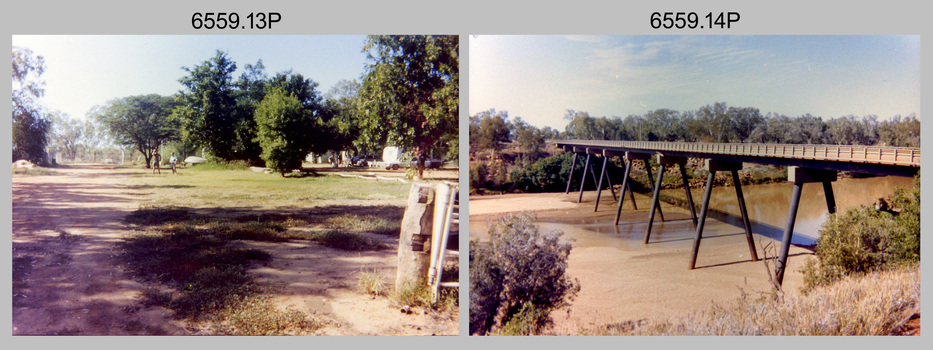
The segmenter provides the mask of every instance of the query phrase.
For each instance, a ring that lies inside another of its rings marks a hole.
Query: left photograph
[[[459,335],[459,166],[458,162],[459,36],[451,35],[289,36],[12,36],[12,335]]]

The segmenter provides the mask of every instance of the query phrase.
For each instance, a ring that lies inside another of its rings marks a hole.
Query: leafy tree
[[[236,86],[232,80],[232,74],[237,68],[235,63],[227,57],[225,52],[218,50],[214,57],[192,68],[182,67],[188,75],[178,80],[186,88],[178,94],[181,103],[172,113],[181,121],[182,137],[186,140],[205,145],[210,148],[211,154],[223,160],[248,159],[247,155],[237,151],[238,134],[236,129],[242,125],[243,113],[238,113],[235,92]]]
[[[261,154],[263,150],[255,139],[257,128],[254,117],[256,106],[264,99],[266,92],[266,86],[270,81],[266,74],[264,65],[261,59],[255,64],[248,64],[244,67],[244,71],[235,82],[236,89],[233,93],[236,103],[236,123],[235,130],[236,140],[233,146],[233,153],[239,158],[257,165],[262,164]],[[187,154],[188,149],[194,147],[195,143],[189,140],[180,145],[184,150],[181,154]]]
[[[303,105],[301,99],[293,92],[287,92],[283,86],[274,86],[269,89],[266,96],[256,109],[257,139],[263,150],[261,155],[267,166],[284,177],[286,173],[301,167],[302,161],[311,150],[313,145],[312,138],[308,137],[308,132],[320,128],[319,122],[314,117],[314,112]]]
[[[492,150],[496,152],[502,149],[501,142],[508,142],[510,138],[510,125],[508,121],[508,112],[504,111],[497,111],[491,109],[479,113],[471,117],[471,125],[475,123],[475,128],[471,128],[470,140],[471,144],[476,146],[480,149]]]
[[[536,161],[540,156],[545,145],[545,135],[542,130],[530,125],[525,122],[520,117],[516,117],[512,124],[514,142],[516,142],[522,154],[522,159],[524,164],[530,164]]]
[[[40,55],[36,56],[29,48],[12,47],[12,160],[26,159],[34,163],[44,164],[46,160],[45,150],[51,125],[50,121],[44,109],[38,101],[44,94],[44,82],[40,78],[45,69],[44,57]]]
[[[150,167],[152,151],[164,142],[178,138],[179,121],[172,117],[172,112],[175,107],[175,98],[153,94],[126,97],[112,100],[95,116],[119,145],[132,145],[145,157],[146,167]]]
[[[459,96],[459,39],[457,35],[439,36],[409,35],[401,36],[369,36],[363,50],[368,53],[371,62],[367,67],[360,90],[359,110],[361,114],[362,130],[370,140],[386,139],[398,146],[410,150],[417,159],[417,177],[423,177],[424,161],[429,151],[457,137]]]
[[[86,128],[85,123],[61,113],[53,113],[51,117],[52,125],[52,130],[51,135],[52,143],[51,147],[61,153],[65,157],[75,162],[80,146],[83,146],[84,142]]]
[[[385,139],[371,139],[365,134],[361,133],[361,126],[360,113],[358,113],[358,96],[361,84],[355,80],[339,80],[325,96],[323,106],[324,114],[328,120],[328,129],[333,131],[333,143],[335,150],[344,149],[349,149],[358,154],[377,154],[385,144]]]

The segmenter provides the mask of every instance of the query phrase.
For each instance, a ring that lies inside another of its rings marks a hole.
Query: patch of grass
[[[446,312],[455,313],[459,311],[459,288],[440,288],[439,293],[438,302],[434,306],[435,309]]]
[[[123,243],[123,257],[132,272],[141,278],[157,280],[175,289],[176,293],[164,292],[151,288],[143,292],[143,305],[159,305],[174,311],[177,317],[195,322],[210,321],[223,333],[250,335],[293,334],[315,329],[316,325],[300,312],[292,310],[277,310],[269,299],[262,295],[262,289],[247,272],[251,262],[271,259],[270,254],[254,249],[239,248],[234,239],[244,233],[236,233],[238,226],[256,226],[250,223],[210,224],[205,227],[185,223],[162,226],[131,237]],[[278,233],[275,229],[265,228],[263,230],[241,230],[249,233],[250,237],[256,238],[254,231]]]
[[[139,209],[131,213],[124,218],[124,223],[143,226],[155,226],[174,223],[184,222],[188,222],[200,219],[202,217],[191,212],[189,208],[175,207],[155,207],[147,206]]]
[[[333,230],[321,230],[308,233],[304,236],[308,239],[319,243],[328,247],[344,250],[355,251],[378,250],[383,249],[384,245],[379,241],[353,233],[349,233]]]
[[[250,170],[249,164],[243,161],[233,161],[229,162],[217,161],[210,161],[205,163],[192,166],[186,169],[193,171],[239,171]]]
[[[366,232],[389,235],[398,235],[401,227],[401,218],[397,221],[393,220],[391,221],[383,217],[370,214],[345,213],[341,215],[328,218],[324,220],[325,225],[336,230],[359,232]]]
[[[13,175],[41,176],[54,175],[59,175],[60,173],[55,171],[43,168],[31,168],[33,169],[25,168],[15,168],[11,171]]]
[[[366,294],[376,296],[384,296],[388,295],[388,289],[385,283],[385,279],[383,275],[374,269],[369,269],[369,270],[361,268],[358,279],[358,290]]]
[[[232,335],[266,335],[299,334],[306,331],[312,331],[321,327],[323,325],[309,319],[304,313],[293,309],[279,310],[268,296],[250,296],[224,309],[221,313],[224,323],[229,326],[223,328],[225,333]]]
[[[285,225],[278,223],[270,222],[249,221],[245,222],[212,222],[206,226],[206,229],[214,231],[217,235],[222,235],[230,239],[241,240],[248,240],[274,242],[279,242],[302,238],[302,235],[288,231]]]
[[[735,305],[726,307],[717,305],[704,312],[664,322],[651,324],[635,329],[633,334],[640,335],[890,335],[896,333],[899,327],[919,311],[920,299],[920,276],[919,267],[871,273],[862,277],[845,279],[828,286],[819,287],[804,295],[790,295],[783,298],[763,298],[759,300],[740,299]]]
[[[410,185],[393,182],[334,177],[317,177],[287,178],[249,171],[233,171],[204,168],[200,165],[187,170],[183,169],[179,171],[179,176],[152,176],[131,178],[128,186],[157,189],[148,196],[148,203],[160,206],[172,206],[198,208],[208,206],[239,207],[272,207],[276,208],[289,207],[307,207],[315,201],[353,200],[372,201],[397,201],[401,204],[407,196]]]
[[[521,336],[536,335],[547,326],[551,323],[549,316],[550,310],[547,308],[535,307],[531,302],[526,302],[514,317],[512,318],[498,330],[498,335],[507,336]]]
[[[405,285],[401,288],[395,290],[390,296],[393,301],[399,305],[418,306],[427,308],[432,307],[432,300],[431,287],[422,280],[416,283],[410,283]]]

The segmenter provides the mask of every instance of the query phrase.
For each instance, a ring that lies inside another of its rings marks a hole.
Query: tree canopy
[[[34,55],[32,51],[26,48],[12,47],[12,156],[13,160],[25,159],[35,163],[45,163],[46,159],[45,149],[48,142],[48,136],[51,126],[48,114],[38,101],[44,94],[44,82],[40,79],[45,70],[44,58],[40,55]]]
[[[448,143],[456,143],[458,125],[459,81],[458,36],[439,36],[406,35],[402,36],[379,35],[369,37],[363,51],[368,52],[370,63],[367,68],[360,90],[359,109],[361,114],[362,130],[370,140],[386,139],[398,146],[411,151],[418,160],[417,170],[419,178],[423,175],[425,157],[429,151]]]
[[[134,146],[145,157],[147,169],[150,165],[152,151],[164,142],[179,137],[179,122],[171,116],[175,103],[174,99],[156,94],[145,95],[131,96],[112,100],[95,116],[109,132],[117,143]]]
[[[300,168],[304,158],[314,146],[314,138],[308,137],[309,132],[320,128],[319,119],[315,118],[314,111],[303,105],[302,100],[295,92],[289,91],[283,86],[273,86],[269,90],[262,102],[257,106],[255,117],[257,125],[257,140],[263,150],[261,155],[267,167],[283,176],[288,172]]]
[[[249,157],[237,150],[237,128],[243,115],[238,114],[232,73],[236,70],[236,64],[228,58],[225,52],[218,50],[215,56],[197,66],[181,68],[188,74],[178,80],[186,89],[178,93],[181,104],[174,110],[174,116],[180,120],[183,138],[208,147],[212,155],[224,160],[245,159]]]

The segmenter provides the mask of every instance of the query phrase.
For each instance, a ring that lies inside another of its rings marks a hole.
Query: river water
[[[599,212],[587,214],[567,211],[539,215],[539,225],[545,228],[560,230],[576,240],[576,245],[615,246],[613,247],[641,249],[647,222],[647,210],[651,195],[636,195],[638,210],[632,210],[628,196],[623,207],[622,218],[618,226],[614,225],[615,205],[610,194],[604,190]],[[793,184],[784,182],[780,183],[742,186],[753,233],[781,240],[786,220]],[[886,198],[897,188],[910,189],[913,185],[913,179],[909,177],[886,176],[866,178],[842,178],[832,183],[837,209],[840,213],[849,208],[874,204],[878,198]],[[814,244],[822,225],[828,217],[824,191],[821,183],[810,183],[803,186],[794,231],[793,244],[809,246]],[[704,231],[704,237],[714,236],[718,234],[742,234],[742,226],[739,209],[734,187],[714,187],[711,195],[709,212]],[[666,221],[661,223],[657,217],[652,229],[652,241],[675,242],[688,247],[696,233],[687,209],[661,203]],[[470,221],[470,237],[485,239],[486,223]],[[698,216],[701,209],[704,188],[692,189],[693,198]],[[662,195],[685,199],[683,188],[662,190]]]

